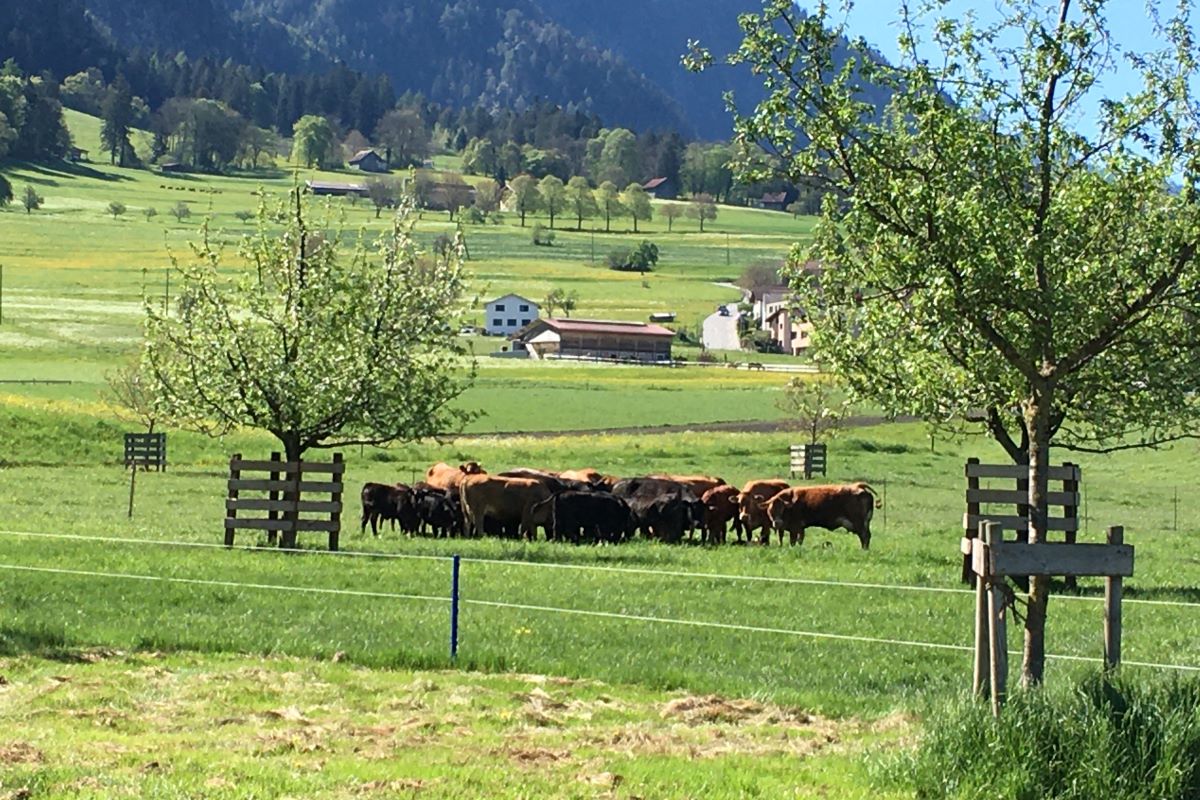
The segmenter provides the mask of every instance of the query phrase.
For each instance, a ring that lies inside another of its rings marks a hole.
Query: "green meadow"
[[[250,229],[237,215],[311,177],[346,179],[350,173],[279,172],[240,176],[165,176],[95,163],[5,169],[16,190],[35,185],[47,203],[32,215],[12,206],[0,212],[3,318],[0,324],[0,735],[0,794],[29,797],[197,796],[326,797],[390,796],[663,797],[889,796],[874,778],[873,758],[910,748],[925,714],[969,685],[972,597],[958,582],[965,458],[1001,461],[999,449],[982,437],[934,438],[918,423],[847,429],[830,445],[830,481],[868,480],[883,498],[869,552],[846,533],[813,530],[802,547],[663,545],[643,540],[615,547],[579,547],[545,542],[409,539],[387,529],[378,539],[358,531],[356,487],[367,481],[413,481],[434,461],[480,460],[487,469],[592,467],[617,475],[708,472],[737,485],[751,478],[786,477],[789,434],[704,431],[706,423],[779,420],[776,400],[788,375],[718,368],[545,364],[491,357],[501,340],[472,337],[479,377],[459,402],[481,414],[463,433],[435,441],[346,450],[348,496],[341,547],[365,556],[328,556],[312,535],[298,554],[283,554],[246,532],[234,550],[221,549],[228,456],[264,455],[276,447],[269,437],[243,430],[218,440],[171,430],[168,472],[137,474],[135,512],[127,518],[130,476],[119,464],[122,431],[131,430],[104,396],[104,374],[137,354],[144,304],[165,296],[168,252],[185,253],[202,218],[229,244]],[[684,219],[669,234],[657,219],[639,234],[559,230],[553,247],[535,247],[512,214],[501,225],[467,226],[473,314],[489,297],[512,291],[537,299],[556,286],[579,292],[578,317],[633,319],[670,309],[688,329],[740,292],[724,284],[752,260],[780,257],[811,233],[812,219],[724,207],[703,235]],[[1158,665],[1200,668],[1200,558],[1194,546],[1200,511],[1189,501],[1197,446],[1188,442],[1156,451],[1079,456],[1083,471],[1084,540],[1100,542],[1106,525],[1123,524],[1137,552],[1136,575],[1126,583],[1124,656],[1130,672],[1164,673]],[[1101,652],[1100,583],[1082,579],[1079,593],[1051,600],[1048,679],[1059,688],[1096,668]],[[645,237],[660,244],[660,268],[644,278],[603,268],[604,253]],[[448,655],[450,555],[463,556],[460,654]],[[365,202],[329,205],[368,237],[386,225]],[[76,142],[98,154],[96,120],[71,113]],[[415,225],[422,241],[455,229],[444,214],[425,214]],[[178,202],[193,211],[182,223],[167,213]],[[105,210],[114,199],[128,208],[115,220]]]

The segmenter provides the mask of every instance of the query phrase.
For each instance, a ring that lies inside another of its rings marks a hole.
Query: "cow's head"
[[[485,472],[477,461],[469,461],[460,465],[459,470],[466,475],[483,474]]]
[[[793,506],[795,501],[793,496],[790,493],[784,492],[775,496],[763,505],[770,525],[773,529],[780,530],[784,528],[786,523],[784,518],[789,509]]]
[[[761,516],[764,512],[765,502],[752,494],[742,494],[739,498],[739,519],[743,524],[747,525],[751,524],[755,517],[761,518]]]

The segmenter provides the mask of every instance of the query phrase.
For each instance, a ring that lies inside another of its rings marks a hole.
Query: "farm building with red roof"
[[[676,333],[660,325],[638,322],[547,318],[535,320],[511,336],[516,351],[527,351],[531,358],[582,357],[645,361],[669,361],[671,357],[671,344]]]

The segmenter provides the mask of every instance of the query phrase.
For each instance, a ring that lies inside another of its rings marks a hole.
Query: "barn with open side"
[[[657,362],[670,360],[674,332],[660,325],[637,322],[550,318],[536,320],[510,337],[514,344],[514,350],[527,352],[531,358],[542,359],[549,357],[588,357]]]

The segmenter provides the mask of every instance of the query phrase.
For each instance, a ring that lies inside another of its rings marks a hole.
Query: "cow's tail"
[[[878,509],[882,508],[883,502],[878,493],[874,488],[865,482],[858,482],[856,487],[869,492],[874,499],[874,507]]]

